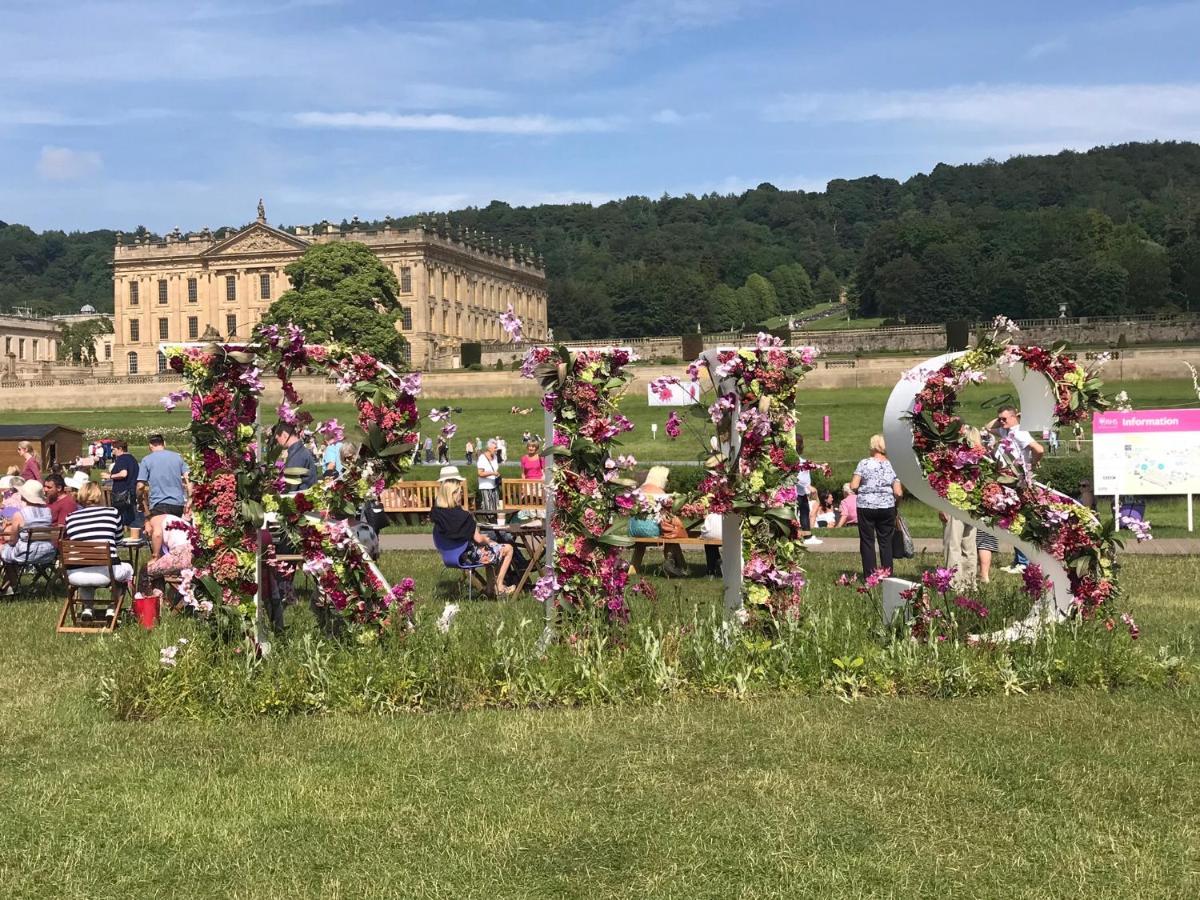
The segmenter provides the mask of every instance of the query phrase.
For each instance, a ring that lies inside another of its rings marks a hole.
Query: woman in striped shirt
[[[103,493],[99,485],[91,482],[80,489],[77,498],[80,508],[66,517],[64,539],[108,544],[116,584],[112,586],[114,600],[127,588],[133,577],[132,566],[119,560],[116,544],[123,538],[123,526],[120,514],[115,508],[103,505]],[[108,568],[101,566],[72,568],[68,573],[68,583],[78,587],[85,604],[81,617],[86,622],[94,617],[92,608],[96,587],[110,587]],[[105,611],[105,618],[111,618],[116,612],[110,604]]]

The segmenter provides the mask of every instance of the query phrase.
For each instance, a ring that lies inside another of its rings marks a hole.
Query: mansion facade
[[[313,244],[355,240],[368,246],[398,279],[401,316],[397,326],[408,342],[409,365],[418,370],[458,367],[462,342],[498,343],[507,340],[499,318],[511,306],[524,323],[525,338],[536,341],[548,338],[546,279],[540,261],[469,232],[453,235],[448,227],[370,230],[331,225],[283,230],[267,225],[261,201],[256,221],[219,241],[208,230],[184,236],[177,230],[160,243],[144,239],[127,244],[119,234],[113,261],[114,310],[113,359],[115,374],[148,374],[166,370],[160,344],[201,340],[210,328],[226,339],[246,339],[271,303],[291,287],[284,269]]]

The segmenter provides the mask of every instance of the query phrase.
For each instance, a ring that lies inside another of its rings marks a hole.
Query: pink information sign
[[[1178,495],[1200,493],[1200,409],[1166,409],[1105,412],[1093,414],[1093,468],[1095,493],[1099,495]]]

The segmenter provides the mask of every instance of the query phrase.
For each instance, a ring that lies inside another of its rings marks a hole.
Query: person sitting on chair
[[[457,467],[451,465],[442,468],[438,478],[439,486],[431,512],[431,519],[435,538],[447,545],[467,544],[459,562],[465,565],[491,565],[499,561],[494,592],[500,595],[511,595],[515,589],[503,586],[512,559],[513,549],[511,545],[497,543],[488,539],[481,533],[473,516],[463,505],[463,493],[464,481]]]
[[[52,562],[56,555],[55,545],[48,541],[30,541],[28,534],[22,535],[22,531],[29,527],[51,527],[51,514],[46,502],[43,486],[40,482],[26,480],[17,489],[20,504],[0,534],[0,560],[3,564],[3,576],[0,580],[5,594],[14,594],[22,566],[37,565]]]
[[[116,544],[125,536],[121,516],[115,508],[104,505],[103,491],[98,484],[88,483],[78,491],[79,508],[66,517],[64,536],[66,540],[103,543],[109,547],[113,573],[116,583],[112,585],[114,603],[132,580],[133,570],[131,565],[120,560],[117,554]],[[92,605],[96,587],[109,586],[107,566],[88,566],[68,570],[68,583],[79,587],[84,606],[81,616],[82,621],[91,621],[93,617]],[[107,620],[114,616],[114,605],[110,604],[104,614]]]
[[[146,573],[155,579],[177,576],[185,569],[192,567],[192,547],[187,523],[180,517],[164,514],[155,517],[145,524],[151,543],[150,559],[146,567]]]

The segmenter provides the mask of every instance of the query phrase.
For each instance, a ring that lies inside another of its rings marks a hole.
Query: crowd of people
[[[6,595],[17,591],[22,570],[43,569],[56,563],[60,540],[105,544],[110,552],[111,567],[97,566],[73,568],[67,574],[67,581],[78,589],[83,601],[82,620],[113,617],[116,600],[132,586],[133,566],[119,557],[121,547],[139,543],[150,547],[150,559],[145,571],[150,579],[162,579],[177,575],[191,565],[191,546],[184,518],[188,501],[187,463],[177,452],[167,449],[162,435],[151,435],[143,459],[137,460],[124,440],[107,441],[109,452],[69,473],[50,471],[43,475],[41,462],[26,441],[17,447],[23,465],[10,467],[0,481],[0,563],[4,564],[0,587]],[[97,587],[111,586],[112,600],[99,615],[93,607]]]

